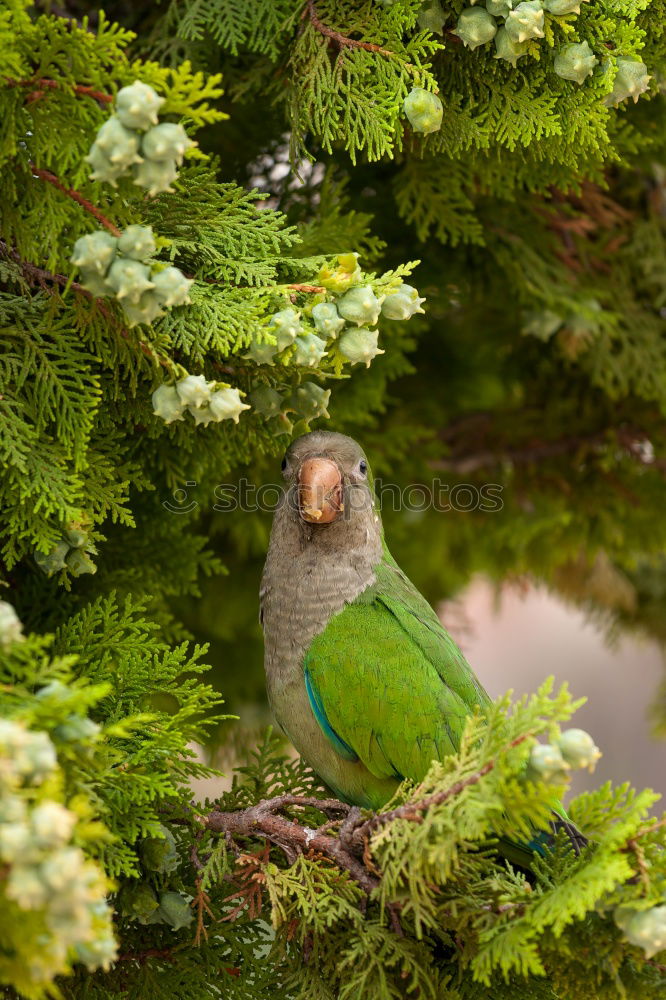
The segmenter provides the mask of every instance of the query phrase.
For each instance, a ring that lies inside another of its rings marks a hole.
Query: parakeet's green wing
[[[355,754],[376,777],[409,777],[419,781],[434,758],[440,759],[457,750],[466,718],[477,704],[487,704],[488,698],[456,645],[440,624],[434,612],[387,553],[376,571],[377,582],[331,619],[324,631],[313,640],[305,657],[306,684],[313,710],[322,728],[338,752]]]

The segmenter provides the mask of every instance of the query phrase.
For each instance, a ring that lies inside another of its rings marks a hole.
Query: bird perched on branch
[[[432,609],[396,563],[386,545],[367,458],[355,440],[338,433],[317,430],[293,441],[281,465],[287,486],[274,518],[260,594],[268,696],[276,720],[298,751],[341,800],[379,810],[405,777],[420,781],[433,761],[457,751],[466,718],[476,705],[485,706],[491,701],[458,647]],[[513,844],[504,853],[518,863],[529,864],[530,848]]]

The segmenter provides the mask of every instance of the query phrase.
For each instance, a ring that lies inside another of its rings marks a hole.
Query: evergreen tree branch
[[[336,800],[285,794],[261,801],[245,809],[227,812],[215,810],[206,815],[196,814],[196,821],[211,832],[223,833],[226,838],[263,836],[280,848],[291,864],[301,852],[313,851],[318,852],[349,873],[368,895],[379,885],[382,874],[373,863],[369,845],[371,835],[381,826],[399,819],[420,822],[423,813],[433,806],[442,804],[478,782],[495,768],[497,758],[493,758],[472,774],[436,794],[374,815],[364,821],[361,809]],[[314,808],[325,814],[343,814],[343,820],[338,837],[326,833],[331,827],[331,819],[315,830],[279,814],[287,806]],[[515,747],[532,736],[525,732],[506,745],[505,752]],[[398,934],[399,922],[396,914],[392,914],[392,919]],[[189,820],[178,819],[173,822],[185,823]]]
[[[31,161],[30,168],[33,174],[56,188],[82,206],[88,213],[92,215],[115,237],[120,237],[121,231],[93,204],[76,190],[72,188],[68,188],[50,171],[37,167]]]
[[[29,101],[35,100],[42,96],[44,90],[52,89],[55,90],[60,89],[61,85],[58,81],[46,78],[31,79],[23,80],[16,80],[8,77],[4,80],[9,87],[33,87],[36,89],[27,96]],[[114,96],[98,90],[93,87],[85,85],[74,85],[72,89],[74,93],[84,96],[88,96],[102,103],[113,103]]]
[[[348,48],[356,48],[382,55],[388,58],[401,59],[397,54],[374,43],[366,42],[350,38],[324,24],[318,16],[313,0],[308,0],[303,12],[303,19],[307,15],[314,28],[323,35],[333,41],[339,49]],[[411,71],[416,68],[411,64],[404,61],[405,68]]]
[[[96,298],[93,294],[76,281],[69,283],[69,279],[66,275],[49,271],[23,259],[13,250],[8,247],[4,241],[0,240],[0,256],[4,256],[15,261],[30,284],[36,285],[43,289],[54,284],[62,287],[69,286],[81,295],[96,302],[97,307],[124,339],[131,343],[135,342],[147,357],[165,367],[169,367],[168,361],[153,351],[148,344],[140,339],[134,340],[129,332],[105,303],[103,299]]]
[[[290,805],[316,808],[323,812],[350,813],[351,807],[335,799],[326,800],[290,795],[283,795],[262,801],[246,809],[232,812],[214,811],[198,818],[200,823],[212,832],[217,832],[232,836],[249,837],[263,836],[282,849],[288,858],[293,858],[299,853],[315,851],[335,862],[341,869],[346,870],[368,895],[378,886],[378,878],[369,872],[364,864],[344,846],[340,838],[316,831],[278,814],[285,806]]]
[[[370,836],[381,826],[399,819],[421,822],[421,815],[433,806],[440,805],[459,794],[465,789],[476,784],[494,769],[498,758],[496,756],[466,778],[454,783],[442,791],[417,801],[406,803],[394,809],[376,814],[358,825],[350,835],[348,841],[356,850],[363,849],[365,857],[367,852]],[[532,736],[532,733],[524,733],[507,744],[502,753],[506,753]]]

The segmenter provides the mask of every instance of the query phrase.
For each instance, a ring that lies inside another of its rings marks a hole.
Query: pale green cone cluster
[[[91,557],[97,554],[97,550],[89,535],[86,525],[82,522],[70,522],[64,528],[60,540],[46,553],[36,549],[34,553],[34,558],[37,565],[48,577],[64,569],[76,577],[87,574],[96,574],[97,568]]]
[[[519,59],[529,53],[531,44],[545,37],[546,15],[556,18],[579,14],[584,0],[485,0],[485,4],[473,2],[459,14],[455,32],[466,47],[473,50],[494,40],[496,59],[505,60],[515,67]],[[553,69],[558,76],[581,85],[592,75],[600,60],[586,41],[564,44],[554,50]],[[618,57],[615,61],[617,68],[613,90],[603,101],[608,106],[617,106],[630,97],[636,102],[639,96],[647,90],[650,78],[646,66],[640,60],[627,57]],[[420,26],[441,33],[445,16],[439,3],[424,3],[419,19]]]
[[[152,259],[157,247],[152,230],[149,226],[131,225],[117,238],[102,230],[79,238],[74,246],[70,262],[81,271],[82,286],[96,297],[113,296],[120,302],[130,327],[141,323],[149,324],[164,314],[168,308],[190,303],[189,291],[193,283],[175,266],[160,267],[159,261]]]
[[[526,770],[526,776],[531,779],[556,784],[561,784],[568,780],[568,771],[585,768],[593,771],[600,756],[601,752],[590,735],[582,729],[568,729],[553,744],[537,743],[532,747]]]
[[[187,375],[173,385],[164,384],[152,393],[153,412],[167,424],[186,419],[184,414],[189,413],[193,418],[196,425],[206,426],[210,423],[230,419],[237,423],[242,412],[251,408],[241,401],[240,390],[227,386],[219,387],[215,381],[207,381],[204,375]]]
[[[316,281],[326,289],[326,299],[300,310],[291,305],[272,314],[261,331],[261,338],[253,339],[244,358],[260,365],[292,364],[304,368],[318,368],[329,354],[344,363],[369,365],[377,355],[384,353],[378,346],[378,331],[374,328],[381,317],[392,320],[407,320],[422,310],[423,297],[419,297],[417,290],[404,283],[389,293],[376,291],[370,279],[364,276],[358,263],[358,254],[352,253],[338,256],[335,264],[323,266]]]
[[[3,874],[0,884],[0,906],[15,908],[34,928],[36,919],[40,925],[39,947],[30,954],[29,967],[23,970],[27,983],[49,982],[54,976],[67,971],[73,958],[91,968],[108,968],[117,955],[110,909],[106,901],[108,887],[100,869],[86,857],[75,841],[78,818],[75,813],[50,797],[52,788],[57,788],[58,764],[54,745],[46,733],[31,731],[18,721],[3,718],[0,722],[0,864]]]
[[[137,80],[132,86],[123,87],[116,96],[115,113],[101,127],[86,159],[93,168],[91,179],[106,182],[116,188],[118,177],[130,174],[137,185],[147,190],[149,196],[172,190],[171,185],[176,178],[185,154],[195,143],[189,139],[182,125],[169,122],[158,123],[158,112],[164,100],[149,86]]]

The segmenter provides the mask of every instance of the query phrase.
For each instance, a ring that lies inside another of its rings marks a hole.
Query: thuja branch
[[[75,189],[66,187],[52,172],[44,169],[38,168],[32,163],[30,163],[30,168],[33,174],[53,186],[83,207],[87,212],[93,216],[115,237],[120,237],[121,231],[92,203],[77,191]]]
[[[324,24],[318,16],[313,0],[308,0],[302,16],[307,16],[315,30],[331,40],[339,49],[350,48],[356,48],[382,55],[388,58],[399,59],[408,71],[416,69],[411,63],[405,61],[396,53],[373,43],[361,41],[348,37]]]
[[[421,822],[421,815],[431,807],[441,805],[458,795],[467,788],[477,784],[494,769],[498,758],[493,758],[471,775],[452,784],[448,788],[419,800],[406,803],[394,809],[379,813],[359,824],[349,839],[354,848],[363,850],[367,854],[369,836],[381,826],[399,819]],[[510,742],[500,756],[534,735],[530,733],[525,733]]]
[[[25,279],[32,285],[45,289],[52,285],[64,288],[68,285],[69,279],[66,275],[55,272],[51,272],[21,258],[15,251],[8,248],[4,241],[0,241],[0,256],[4,256],[14,261],[19,267]],[[133,338],[125,327],[118,320],[102,299],[96,298],[78,282],[72,281],[68,286],[73,289],[79,294],[95,302],[98,309],[119,333],[126,340],[131,344],[136,343],[145,356],[165,367],[169,368],[170,364],[168,360],[153,351],[149,345],[139,338]]]
[[[293,863],[298,855],[313,851],[326,857],[351,876],[368,895],[379,885],[381,877],[371,858],[369,844],[370,835],[382,825],[401,819],[420,822],[424,812],[457,796],[465,789],[481,781],[495,766],[495,758],[469,776],[430,796],[366,818],[360,809],[335,799],[322,799],[287,794],[267,799],[245,809],[229,812],[215,810],[206,815],[195,814],[196,823],[214,833],[222,833],[230,843],[237,837],[264,837],[282,850],[289,863]],[[288,806],[315,809],[327,816],[327,821],[316,829],[312,829],[281,813]],[[511,741],[504,750],[509,750],[532,736],[527,732]],[[342,823],[337,837],[329,832],[333,826]],[[179,818],[171,821],[179,823],[190,823],[189,819]]]
[[[299,853],[318,852],[333,861],[344,870],[369,894],[379,885],[377,877],[369,872],[363,862],[346,847],[339,838],[310,828],[279,814],[287,806],[298,806],[315,808],[326,814],[335,813],[346,815],[351,807],[337,800],[324,800],[289,795],[285,795],[262,801],[246,809],[232,812],[214,811],[207,815],[198,817],[200,823],[211,832],[222,833],[229,837],[264,837],[282,849],[288,860],[293,862]]]

